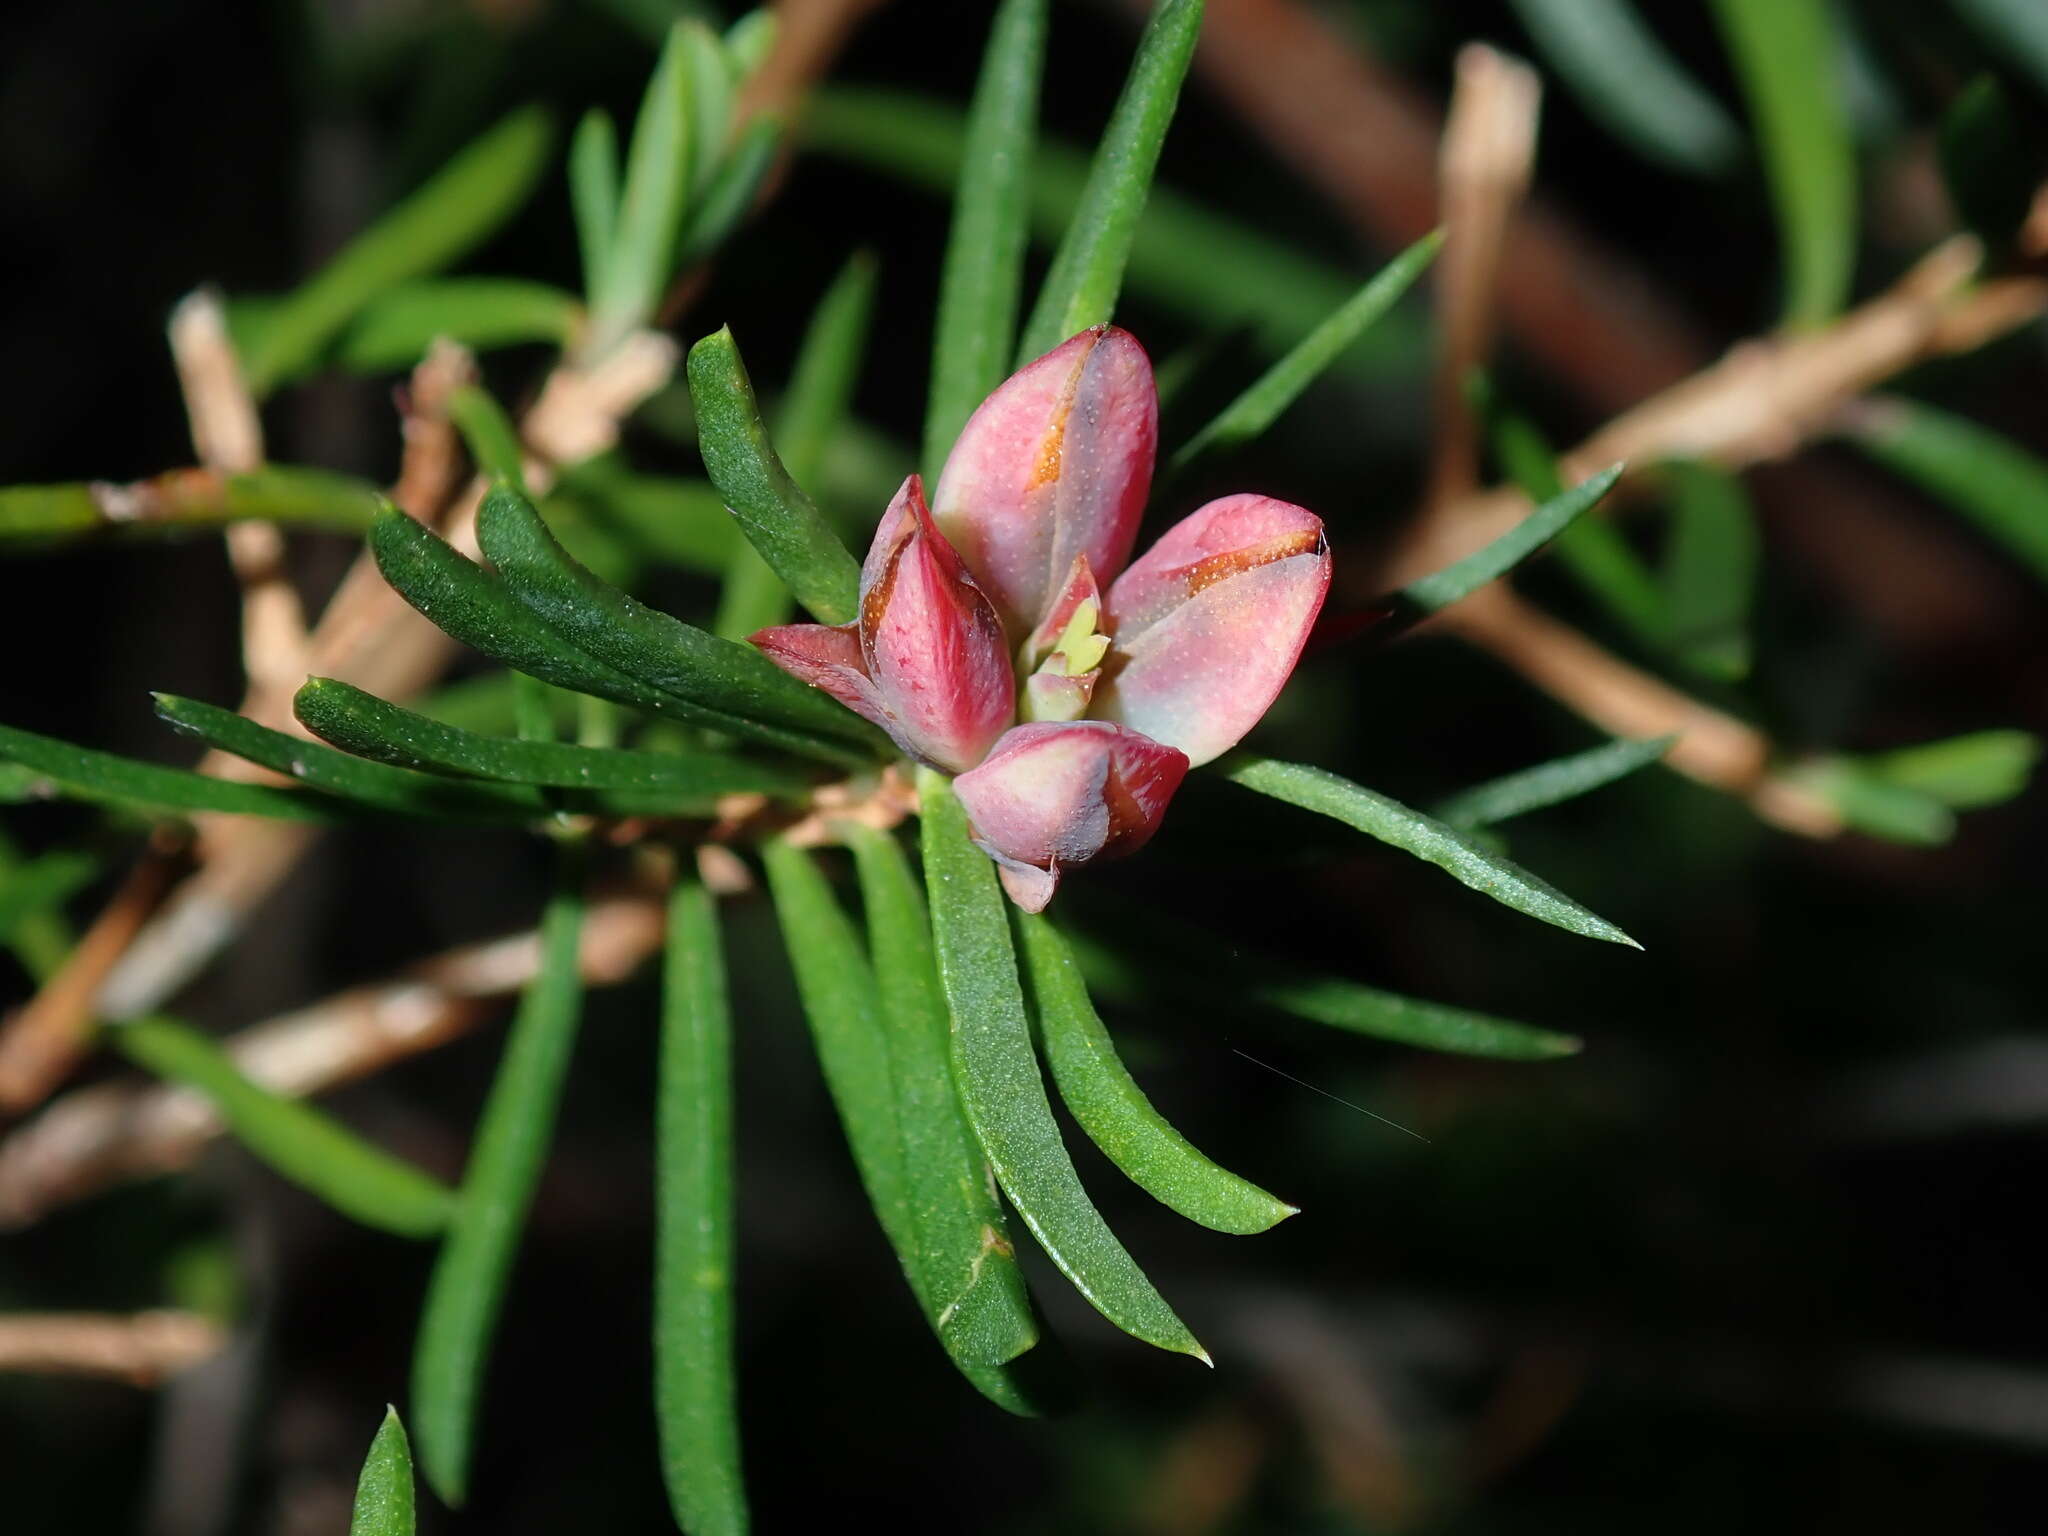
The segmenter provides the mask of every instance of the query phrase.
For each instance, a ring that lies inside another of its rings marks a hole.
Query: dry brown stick
[[[152,1386],[218,1353],[228,1338],[221,1326],[193,1312],[158,1310],[134,1314],[48,1313],[0,1314],[0,1372],[47,1374],[109,1378],[141,1387]]]
[[[250,1078],[281,1094],[308,1098],[359,1079],[466,1034],[493,1011],[493,1001],[522,989],[539,967],[539,937],[531,932],[447,952],[383,983],[354,988],[230,1036],[222,1044]],[[119,1082],[76,1089],[0,1142],[0,1227],[26,1226],[53,1208],[121,1182],[187,1167],[223,1128],[205,1098],[182,1087]],[[661,904],[640,896],[616,896],[592,903],[582,933],[581,968],[587,984],[606,985],[628,977],[661,944]]]
[[[1533,168],[1541,90],[1539,79],[1527,66],[1482,44],[1471,44],[1458,54],[1454,92],[1440,155],[1444,245],[1435,270],[1439,318],[1436,368],[1432,391],[1433,446],[1426,505],[1434,510],[1474,492],[1479,484],[1479,431],[1465,388],[1469,373],[1489,357],[1496,318],[1502,254],[1516,208],[1526,194]]]

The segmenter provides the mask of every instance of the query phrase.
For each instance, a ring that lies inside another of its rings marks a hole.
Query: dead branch
[[[192,1312],[160,1310],[129,1315],[76,1313],[0,1314],[0,1372],[100,1377],[148,1388],[216,1354],[226,1345],[226,1332],[212,1321]]]
[[[519,991],[538,970],[539,936],[531,932],[447,952],[385,983],[349,989],[306,1008],[248,1028],[222,1042],[237,1064],[254,1080],[281,1094],[306,1098],[333,1090],[464,1035],[492,1014],[494,1001]],[[28,1225],[53,1208],[125,1181],[166,1173],[188,1166],[223,1129],[206,1098],[182,1087],[119,1081],[69,1093],[0,1143],[0,1228]],[[581,948],[582,975],[591,986],[623,981],[660,946],[663,920],[658,901],[623,895],[594,902],[586,915]]]

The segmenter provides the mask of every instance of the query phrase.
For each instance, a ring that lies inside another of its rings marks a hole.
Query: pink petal
[[[934,499],[935,518],[1019,634],[1038,621],[1077,555],[1085,555],[1099,578],[1109,579],[1127,562],[1150,487],[1157,439],[1157,401],[1149,359],[1138,342],[1122,329],[1106,326],[1084,331],[1016,373],[989,396],[970,418],[943,469]]]
[[[855,624],[832,626],[806,623],[766,628],[750,636],[749,641],[786,672],[820,689],[872,722],[893,733],[893,723],[866,671]]]
[[[1021,907],[1037,912],[1049,901],[1064,868],[1099,857],[1118,857],[1135,851],[1150,839],[1189,766],[1183,753],[1103,720],[1020,725],[1007,732],[980,766],[958,777],[954,785],[977,843],[1001,866],[1005,887]]]
[[[1182,750],[1198,766],[1235,745],[1261,718],[1292,672],[1327,593],[1331,563],[1319,518],[1304,509],[1263,495],[1241,494],[1211,502],[1175,526],[1120,577],[1109,592],[1108,611],[1114,643],[1094,712]]]
[[[978,763],[1015,714],[1015,681],[1003,627],[992,604],[933,522],[917,475],[908,478],[882,521],[863,572],[858,631],[864,669],[892,721],[890,732],[911,755],[951,773]]]

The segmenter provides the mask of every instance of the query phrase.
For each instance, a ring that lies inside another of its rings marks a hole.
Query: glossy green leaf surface
[[[1416,242],[1371,279],[1176,452],[1171,463],[1182,468],[1209,451],[1226,449],[1257,439],[1278,419],[1292,403],[1402,297],[1433,261],[1443,242],[1442,231],[1436,231]]]
[[[747,374],[729,330],[722,329],[691,347],[687,367],[691,396],[697,412],[700,446],[707,472],[752,545],[807,610],[822,623],[849,623],[857,614],[859,566],[811,500],[790,475],[771,444]]]
[[[583,912],[578,852],[565,847],[562,874],[542,916],[540,968],[519,1002],[477,1130],[452,1222],[429,1281],[412,1364],[412,1415],[422,1465],[429,1483],[445,1503],[459,1507],[465,1499],[488,1350],[502,1306],[524,1221],[545,1160],[577,1030],[583,991],[579,960]]]
[[[1026,252],[1032,155],[1046,45],[1048,0],[1005,0],[995,11],[967,125],[937,305],[932,366],[921,461],[934,482],[969,415],[1009,372],[1015,346]]]
[[[1204,0],[1159,0],[1141,37],[1123,91],[1098,146],[1086,184],[1023,331],[1016,358],[1017,366],[1040,356],[1079,331],[1111,320],[1161,147],[1170,125],[1201,26]]]
[[[1128,1072],[1091,1001],[1078,964],[1058,930],[1043,916],[1019,913],[1014,920],[1031,984],[1031,1001],[1040,1026],[1046,1060],[1065,1105],[1096,1145],[1135,1183],[1176,1212],[1212,1230],[1236,1234],[1262,1233],[1297,1210],[1213,1162],[1201,1153],[1162,1116]]]
[[[415,1536],[415,1501],[412,1460],[409,1443],[396,1410],[389,1407],[370,1447],[356,1485],[349,1536]]]
[[[358,757],[439,774],[568,789],[670,791],[685,805],[733,793],[798,794],[807,786],[805,776],[786,768],[718,753],[642,751],[512,739],[473,732],[394,705],[337,680],[314,678],[302,686],[294,700],[294,713],[314,734]]]
[[[949,1062],[950,1022],[938,976],[927,909],[908,860],[892,834],[855,825],[846,832],[858,865],[904,1160],[904,1192],[916,1236],[915,1261],[932,1321],[949,1352],[964,1365],[997,1365],[1015,1358],[1038,1342],[1039,1333],[989,1167],[961,1112]]]
[[[847,762],[873,761],[878,738],[872,727],[819,691],[794,680],[750,645],[713,636],[640,603],[579,565],[561,548],[528,500],[502,485],[486,495],[478,520],[478,541],[513,596],[543,622],[583,652],[641,684],[729,721],[728,728],[748,739],[796,751],[830,752]]]
[[[1529,872],[1482,847],[1448,825],[1322,769],[1237,753],[1222,763],[1223,776],[1243,787],[1344,822],[1379,840],[1438,866],[1467,886],[1532,917],[1581,935],[1640,948],[1623,932]]]
[[[0,725],[0,761],[15,763],[34,773],[42,786],[72,798],[109,802],[150,812],[220,812],[316,822],[344,821],[359,813],[329,797],[291,789],[233,782],[185,770],[150,764]]]
[[[531,107],[512,114],[456,155],[434,176],[346,246],[323,270],[273,306],[241,361],[249,387],[259,398],[280,382],[312,367],[331,340],[369,303],[405,281],[438,271],[463,255],[510,217],[523,203],[546,165],[552,134],[547,114]]]
[[[1472,554],[1403,588],[1403,595],[1423,612],[1436,612],[1499,577],[1530,556],[1594,506],[1619,479],[1623,467],[1616,464],[1540,505],[1515,527]]]
[[[446,1227],[455,1203],[454,1193],[427,1173],[361,1139],[327,1114],[299,1100],[283,1097],[253,1081],[211,1038],[166,1020],[140,1019],[112,1028],[108,1037],[124,1055],[158,1076],[193,1088],[211,1102],[236,1140],[281,1175],[357,1222],[407,1237],[430,1237]]]
[[[1148,1343],[1209,1361],[1206,1353],[1108,1227],[1085,1193],[1052,1114],[1035,1053],[1003,896],[991,861],[969,839],[965,814],[945,778],[927,769],[919,772],[924,863],[940,977],[952,1020],[952,1063],[961,1105],[1007,1197],[1047,1254],[1088,1300],[1117,1326]]]
[[[1837,51],[1826,0],[1714,0],[1714,8],[1746,97],[1777,216],[1784,274],[1786,324],[1816,326],[1838,313],[1849,297],[1857,242],[1857,171],[1851,125],[1838,70]]]
[[[1541,53],[1591,116],[1641,154],[1671,168],[1701,176],[1729,169],[1742,151],[1741,134],[1727,112],[1665,49],[1631,0],[1510,0]]]
[[[1479,784],[1449,797],[1432,809],[1434,817],[1460,830],[1491,825],[1581,796],[1624,777],[1662,758],[1677,739],[1676,735],[1636,740],[1618,739],[1588,750],[1565,756]]]
[[[168,694],[156,694],[157,714],[182,732],[315,789],[380,811],[422,818],[478,821],[537,820],[549,812],[544,800],[531,789],[508,785],[461,784],[358,757],[304,738],[275,731],[221,707]]]
[[[655,1402],[664,1480],[678,1527],[694,1536],[742,1536],[749,1526],[740,1455],[734,1352],[734,1218],[731,1023],[716,899],[695,879],[678,880],[669,901],[663,981],[656,1126],[656,1249],[654,1296]]]

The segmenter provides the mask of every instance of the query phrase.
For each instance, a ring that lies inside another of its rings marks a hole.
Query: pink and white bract
[[[752,641],[780,666],[878,724],[910,757],[951,774],[977,843],[998,863],[1006,891],[1024,909],[1042,910],[1067,867],[1133,852],[1151,837],[1187,770],[1229,750],[1259,721],[1292,672],[1328,590],[1331,563],[1320,520],[1306,509],[1255,493],[1226,496],[1196,510],[1126,568],[1150,488],[1157,443],[1157,400],[1148,357],[1130,334],[1107,325],[1081,333],[1011,376],[974,412],[947,461],[929,509],[918,476],[907,480],[882,520],[862,570],[859,620],[849,625],[794,624],[760,631]]]

